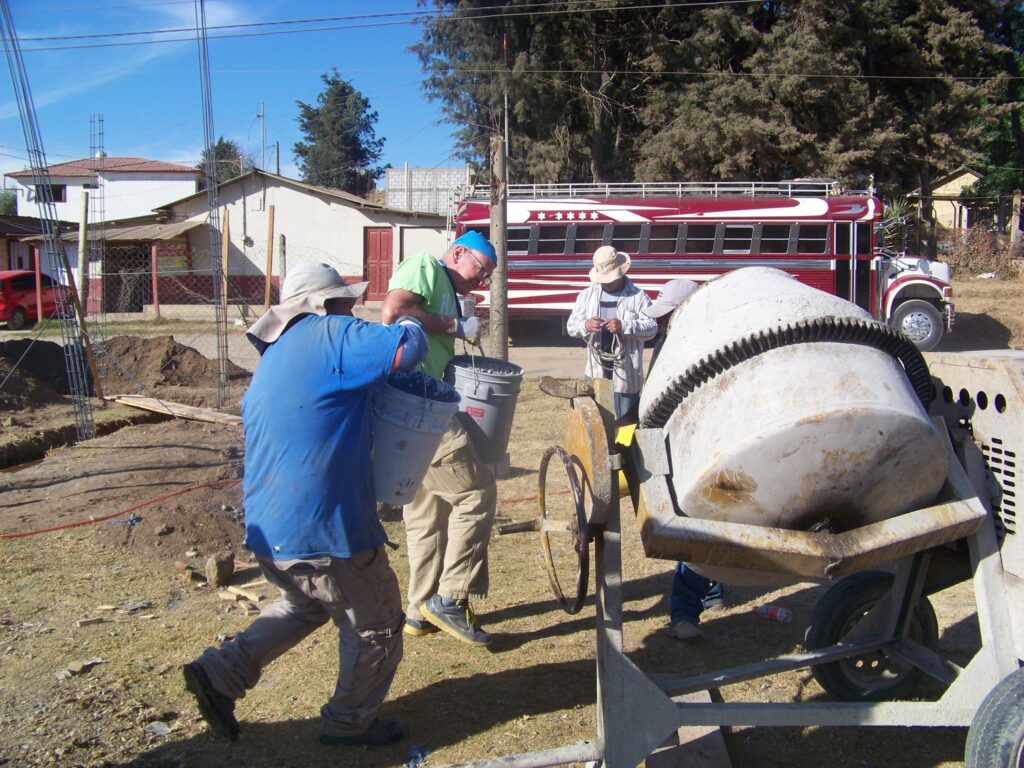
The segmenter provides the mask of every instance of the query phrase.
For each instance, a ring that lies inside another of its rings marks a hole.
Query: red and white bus
[[[664,282],[682,277],[700,282],[745,266],[771,266],[788,272],[804,283],[854,302],[878,318],[904,331],[921,349],[932,349],[954,322],[949,265],[886,251],[876,239],[883,204],[867,192],[843,193],[835,182],[799,180],[784,182],[722,182],[621,184],[509,185],[507,221],[508,304],[510,317],[568,316],[579,291],[587,286],[592,254],[600,245],[610,245],[632,256],[631,280],[654,297]],[[490,236],[488,190],[478,189],[460,203],[456,217],[456,234],[472,229]]]

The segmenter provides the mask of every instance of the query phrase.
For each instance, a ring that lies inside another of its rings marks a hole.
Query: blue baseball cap
[[[490,241],[479,232],[474,230],[470,230],[455,240],[452,245],[457,245],[466,247],[479,252],[496,264],[497,260],[495,248]]]

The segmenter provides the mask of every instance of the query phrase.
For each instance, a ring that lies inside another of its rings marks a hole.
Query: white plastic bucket
[[[462,397],[461,410],[471,418],[464,421],[481,461],[486,464],[496,464],[503,458],[509,441],[517,400],[523,377],[523,369],[509,362],[490,357],[462,355],[452,359],[452,384]]]
[[[460,396],[456,390],[439,379],[419,372],[392,375],[386,384],[375,389],[371,399],[373,438],[373,464],[376,499],[382,503],[400,505],[411,502],[424,477],[441,440],[459,406]]]

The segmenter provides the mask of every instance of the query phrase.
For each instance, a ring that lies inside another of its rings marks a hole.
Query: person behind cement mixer
[[[704,577],[694,571],[683,562],[677,562],[670,594],[670,616],[669,633],[674,639],[687,640],[703,637],[703,631],[699,627],[701,615],[705,609],[711,609],[721,606],[724,600],[724,591],[721,583]],[[653,367],[665,344],[669,322],[675,310],[700,287],[697,283],[684,279],[677,279],[665,283],[655,302],[640,311],[657,321],[658,329],[655,346],[651,361]]]
[[[244,500],[246,515],[246,541],[268,581],[279,589],[281,596],[230,642],[208,649],[183,669],[187,689],[195,696],[202,717],[217,734],[233,740],[240,734],[234,703],[257,683],[265,666],[331,620],[338,629],[339,671],[335,691],[321,709],[320,741],[326,745],[377,747],[402,739],[406,731],[398,720],[377,717],[402,655],[402,610],[399,586],[385,551],[386,534],[376,514],[371,453],[370,391],[394,371],[415,369],[426,356],[428,343],[420,322],[403,316],[391,327],[352,318],[352,305],[368,284],[349,285],[327,264],[307,263],[290,270],[282,285],[282,301],[263,315],[247,333],[263,354],[242,403],[245,444]]]

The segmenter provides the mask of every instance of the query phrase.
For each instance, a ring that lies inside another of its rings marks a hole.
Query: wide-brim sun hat
[[[293,319],[304,314],[327,315],[326,304],[329,300],[338,298],[355,299],[363,295],[368,285],[368,281],[348,284],[331,265],[320,262],[305,262],[292,269],[286,276],[281,287],[281,303],[272,307],[253,324],[246,334],[269,344],[277,340]]]
[[[696,282],[685,279],[675,279],[664,284],[656,300],[649,307],[645,307],[640,311],[649,317],[657,319],[673,311],[700,287]]]
[[[628,254],[617,250],[612,246],[601,246],[593,254],[593,267],[589,273],[589,278],[592,283],[605,284],[613,282],[624,276],[630,268],[631,260]]]

